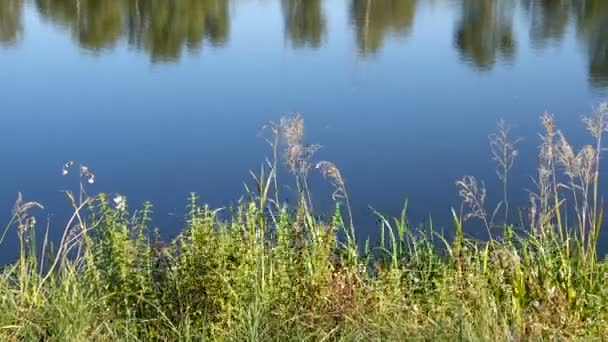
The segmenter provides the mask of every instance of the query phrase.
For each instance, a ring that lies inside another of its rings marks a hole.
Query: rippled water
[[[486,180],[489,204],[502,198],[488,146],[488,136],[500,117],[511,123],[515,136],[524,138],[511,178],[513,206],[525,207],[535,167],[540,113],[550,110],[577,146],[587,141],[580,118],[608,93],[608,0],[557,0],[447,1],[435,0],[166,0],[0,0],[0,144],[3,148],[0,184],[0,219],[7,222],[17,191],[44,204],[52,222],[60,223],[68,207],[60,190],[79,186],[73,177],[61,177],[61,165],[70,159],[88,165],[97,177],[87,191],[127,194],[134,206],[148,199],[155,203],[155,221],[171,234],[180,223],[189,191],[199,193],[203,200],[217,206],[231,203],[243,193],[242,181],[249,181],[249,169],[258,170],[269,150],[257,134],[264,123],[296,110],[306,118],[308,142],[324,145],[317,158],[335,161],[346,178],[361,235],[372,234],[375,228],[369,205],[394,216],[408,197],[412,222],[423,222],[431,214],[437,226],[450,229],[449,208],[458,205],[455,180],[470,173]],[[318,175],[311,175],[320,211],[331,207],[330,192]]]

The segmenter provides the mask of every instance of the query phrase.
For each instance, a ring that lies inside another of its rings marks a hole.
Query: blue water
[[[61,177],[61,165],[70,159],[88,166],[96,175],[95,183],[87,186],[88,193],[124,193],[134,208],[146,200],[154,202],[154,221],[168,237],[175,234],[181,226],[189,192],[195,192],[214,207],[231,204],[244,193],[243,182],[250,182],[249,170],[257,170],[270,151],[258,135],[261,125],[293,112],[303,113],[306,123],[306,140],[324,145],[315,158],[335,161],[347,181],[359,236],[373,235],[376,229],[370,206],[390,215],[399,215],[403,201],[408,197],[410,220],[418,225],[432,216],[436,227],[451,230],[450,207],[459,207],[455,180],[468,173],[486,181],[490,208],[502,196],[487,140],[499,117],[512,124],[514,137],[524,137],[511,179],[512,207],[525,207],[535,171],[540,113],[552,112],[576,146],[588,141],[580,118],[608,94],[608,4],[604,1],[522,1],[304,0],[191,0],[159,2],[138,0],[1,0],[0,7],[0,144],[3,148],[0,184],[0,222],[7,222],[17,193],[46,205],[38,214],[40,223],[50,219],[52,236],[60,235],[69,207],[62,189],[78,190],[77,176]],[[331,191],[313,171],[312,182],[319,212],[331,211]],[[0,255],[8,259],[14,251],[14,238],[8,239]]]

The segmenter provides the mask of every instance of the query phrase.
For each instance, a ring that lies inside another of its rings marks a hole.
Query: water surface
[[[7,222],[17,192],[23,192],[27,199],[43,202],[52,223],[60,224],[69,206],[60,190],[78,188],[78,179],[61,176],[61,165],[70,159],[88,165],[97,178],[87,191],[126,194],[134,207],[148,199],[155,203],[155,221],[169,235],[174,234],[182,219],[188,193],[195,192],[213,206],[229,205],[242,195],[251,169],[257,170],[270,151],[257,135],[262,124],[297,110],[306,118],[307,141],[325,146],[316,157],[333,161],[342,169],[350,193],[360,235],[373,234],[375,220],[369,213],[369,205],[392,216],[398,214],[404,199],[410,198],[410,219],[417,224],[432,216],[436,226],[451,229],[449,207],[459,205],[454,181],[467,173],[486,180],[490,205],[502,198],[487,138],[500,117],[512,123],[514,136],[525,138],[511,177],[513,206],[525,207],[535,167],[540,113],[550,110],[577,146],[587,140],[580,118],[608,92],[608,2],[601,0],[505,0],[501,1],[381,0],[168,0],[1,0],[0,5],[0,144],[3,148],[0,184],[0,222]],[[331,208],[330,191],[315,173],[311,176],[320,211]]]

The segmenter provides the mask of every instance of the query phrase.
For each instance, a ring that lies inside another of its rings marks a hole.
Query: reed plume
[[[492,237],[491,230],[491,221],[485,209],[486,190],[484,182],[478,182],[476,178],[472,176],[465,176],[456,182],[459,191],[459,195],[464,205],[468,207],[468,212],[463,215],[463,220],[465,221],[474,218],[480,219],[484,225],[490,238]]]
[[[512,140],[510,136],[511,127],[502,119],[498,121],[497,127],[497,131],[489,136],[492,158],[497,164],[496,174],[503,185],[503,203],[505,210],[505,223],[508,219],[509,210],[508,191],[508,176],[509,172],[513,166],[515,160],[519,153],[519,151],[516,146],[521,140],[521,139]]]
[[[290,170],[294,175],[298,175],[303,178],[307,178],[309,170],[312,166],[311,160],[314,154],[321,146],[315,144],[309,145],[303,143],[304,131],[304,118],[298,113],[291,116],[282,118],[280,121],[280,131],[285,143],[285,156],[286,162]]]
[[[586,254],[591,258],[595,251],[599,230],[601,226],[602,212],[599,198],[599,175],[600,159],[603,148],[602,138],[604,133],[608,130],[608,123],[606,119],[608,112],[608,105],[602,104],[595,108],[593,114],[582,119],[587,130],[595,140],[594,144],[585,145],[578,151],[572,146],[562,131],[556,128],[554,117],[546,113],[540,118],[545,132],[540,135],[541,139],[538,174],[535,182],[539,192],[531,195],[530,213],[534,212],[534,217],[530,217],[531,226],[539,233],[545,233],[545,227],[549,226],[554,218],[562,242],[566,238],[568,222],[562,220],[562,204],[568,199],[560,194],[559,189],[566,189],[570,196],[569,200],[573,204],[567,207],[574,212],[578,234],[578,240]]]
[[[555,217],[558,222],[558,228],[561,234],[562,230],[560,206],[561,202],[558,195],[558,184],[555,165],[556,161],[556,138],[560,132],[556,131],[554,116],[546,112],[541,115],[541,122],[544,132],[539,134],[541,141],[538,154],[539,162],[536,179],[533,179],[537,189],[536,192],[530,193],[530,200],[531,204],[529,210],[531,228],[535,233],[540,234],[544,233],[544,227]]]
[[[316,164],[316,168],[320,170],[321,174],[327,179],[328,179],[334,188],[334,192],[332,194],[332,198],[336,201],[342,199],[345,201],[349,216],[349,221],[351,238],[353,242],[356,241],[354,227],[352,209],[349,198],[344,179],[342,176],[340,171],[334,163],[326,161],[322,161]]]
[[[306,144],[303,142],[304,134],[304,119],[298,112],[292,115],[281,119],[278,126],[278,130],[285,146],[285,160],[290,172],[295,176],[297,188],[299,193],[304,195],[306,199],[305,202],[308,207],[312,209],[312,201],[308,185],[308,178],[309,172],[312,166],[312,159],[315,153],[320,149],[320,145],[314,144]]]
[[[593,210],[591,218],[592,220],[591,224],[592,234],[590,242],[592,251],[591,259],[595,257],[595,250],[601,226],[602,218],[602,209],[599,202],[599,186],[600,160],[603,149],[603,134],[608,131],[608,122],[607,118],[608,114],[608,103],[602,103],[594,109],[594,113],[590,116],[583,119],[583,121],[591,135],[595,138],[594,161],[593,186]],[[591,150],[587,151],[590,155]]]

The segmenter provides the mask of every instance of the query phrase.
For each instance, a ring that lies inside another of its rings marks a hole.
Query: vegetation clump
[[[490,146],[503,187],[503,200],[488,212],[484,183],[468,175],[456,183],[462,200],[461,210],[453,210],[454,231],[450,238],[434,230],[432,224],[416,229],[407,221],[406,208],[398,218],[388,218],[377,212],[379,227],[378,244],[357,242],[346,182],[335,163],[312,161],[319,146],[304,144],[304,121],[299,114],[265,126],[266,139],[273,151],[246,190],[246,194],[234,207],[215,209],[200,204],[197,195],[191,194],[185,228],[174,241],[164,242],[151,224],[152,206],[147,202],[141,210],[131,211],[124,195],[88,195],[86,189],[96,177],[88,167],[69,161],[61,172],[68,177],[74,167],[81,182],[78,193],[65,192],[73,211],[59,243],[53,248],[46,233],[42,244],[36,244],[34,212],[40,204],[18,198],[7,231],[17,232],[21,252],[16,262],[5,267],[0,274],[0,340],[94,341],[99,340],[253,340],[471,340],[508,341],[526,339],[608,339],[608,261],[599,257],[597,250],[603,218],[599,171],[603,135],[608,129],[608,105],[599,105],[584,122],[594,141],[576,152],[549,114],[544,115],[535,192],[530,194],[530,204],[516,225],[510,222],[514,209],[508,206],[508,174],[518,154],[517,140],[511,140],[509,126],[501,120],[497,132],[490,136]],[[334,187],[335,212],[324,220],[314,213],[308,181],[309,172],[319,170]],[[296,205],[288,206],[280,202],[282,190],[277,175],[282,159],[295,179]],[[478,220],[488,236],[483,241],[465,235],[465,224],[470,220]]]

